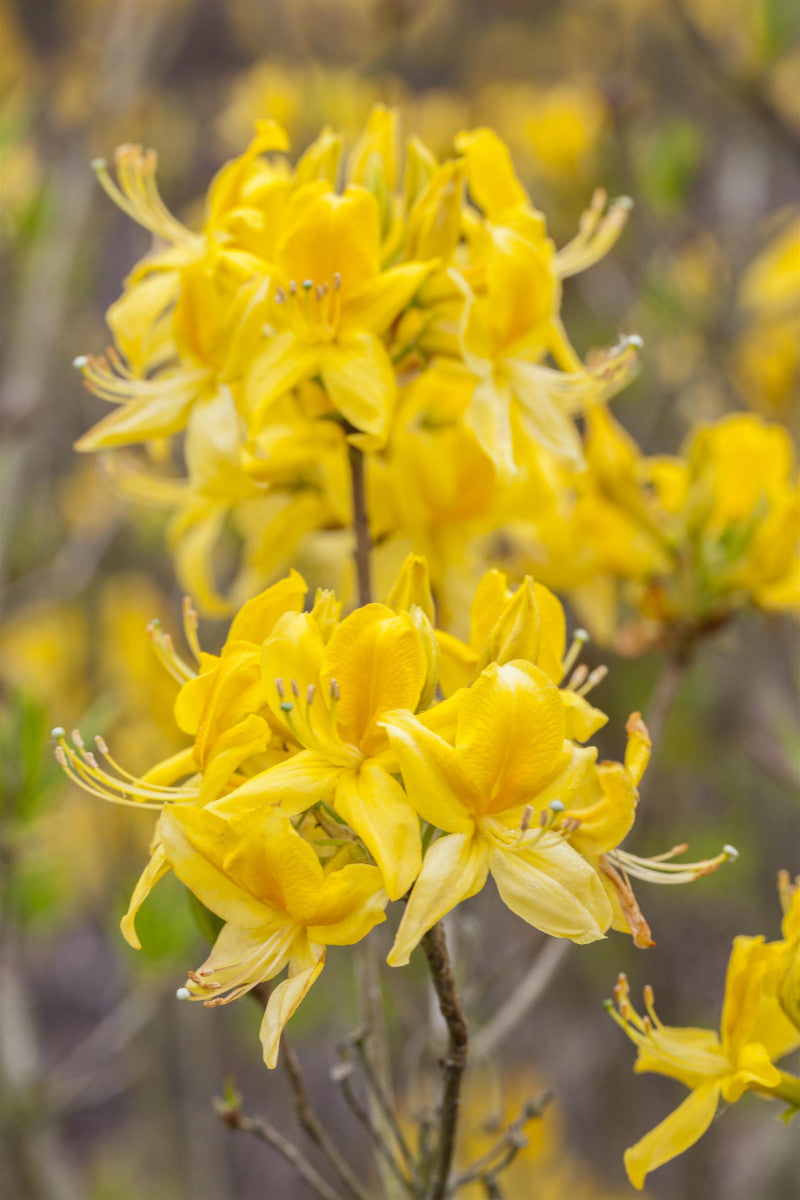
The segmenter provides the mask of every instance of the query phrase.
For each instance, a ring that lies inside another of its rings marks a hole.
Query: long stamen
[[[182,603],[183,625],[186,641],[195,659],[199,664],[202,652],[199,642],[198,633],[199,618],[191,597],[184,595]]]
[[[157,658],[172,677],[181,685],[196,677],[196,672],[176,653],[171,636],[162,629],[160,618],[155,618],[147,625],[147,631],[150,636]]]
[[[586,680],[577,690],[578,695],[584,697],[606,677],[608,673],[608,668],[604,665],[600,665],[589,674]]]
[[[102,738],[95,739],[98,749],[124,778],[119,779],[102,769],[93,754],[86,750],[79,731],[73,731],[73,738],[77,751],[68,745],[64,729],[58,726],[52,733],[59,740],[55,750],[56,760],[68,776],[85,791],[102,799],[135,807],[160,808],[167,803],[193,800],[199,793],[199,789],[185,786],[170,786],[150,784],[124,770],[112,759]]]
[[[562,665],[563,677],[566,677],[576,662],[584,645],[589,641],[589,633],[583,628],[579,628],[574,631],[572,642],[568,651],[563,660]]]
[[[685,847],[676,847],[665,854],[651,858],[643,858],[619,849],[608,851],[605,856],[611,863],[629,875],[648,882],[663,884],[679,884],[688,883],[714,872],[725,862],[734,861],[738,858],[738,851],[732,845],[725,845],[721,852],[712,858],[690,863],[673,863],[667,860],[677,853],[683,852]]]

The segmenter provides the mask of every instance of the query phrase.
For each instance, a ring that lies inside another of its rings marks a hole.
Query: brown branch
[[[439,1115],[440,1123],[430,1200],[444,1200],[452,1163],[459,1112],[459,1100],[461,1081],[467,1060],[468,1046],[468,1028],[456,987],[448,952],[444,926],[439,922],[424,935],[421,943],[427,959],[440,1010],[448,1031],[448,1044],[446,1056],[441,1062],[443,1077],[443,1089]]]
[[[318,1146],[327,1159],[332,1169],[354,1200],[370,1200],[369,1194],[362,1186],[347,1162],[340,1153],[319,1120],[310,1103],[300,1062],[293,1046],[284,1034],[282,1038],[281,1059],[292,1089],[294,1109],[298,1122],[306,1133]]]
[[[321,1123],[310,1102],[301,1065],[293,1045],[284,1031],[281,1038],[280,1061],[289,1081],[292,1092],[294,1111],[300,1126],[326,1157],[331,1168],[354,1200],[370,1200],[369,1194],[362,1186],[347,1162],[340,1153]],[[270,988],[269,983],[263,982],[251,989],[250,995],[261,1007],[265,1007],[269,1000]]]
[[[267,1143],[289,1162],[322,1200],[341,1200],[339,1194],[325,1181],[305,1158],[300,1150],[282,1134],[265,1117],[253,1118],[244,1116],[238,1106],[221,1103],[218,1107],[219,1118],[230,1128],[250,1134]]]
[[[375,1148],[378,1162],[389,1168],[391,1174],[409,1195],[413,1197],[417,1194],[414,1184],[403,1172],[390,1147],[383,1128],[378,1126],[370,1114],[357,1098],[353,1089],[351,1081],[354,1069],[352,1062],[343,1059],[331,1073],[332,1080],[340,1086],[343,1096],[350,1110],[369,1136]]]
[[[529,1143],[523,1131],[526,1124],[532,1120],[541,1118],[552,1098],[552,1093],[545,1093],[525,1103],[518,1117],[507,1128],[495,1144],[454,1181],[452,1188],[453,1192],[477,1180],[485,1181],[489,1177],[497,1176],[507,1167],[519,1151]]]
[[[366,499],[365,476],[365,455],[356,445],[348,444],[348,452],[350,468],[353,517],[353,528],[355,540],[354,555],[360,605],[370,604],[372,597],[370,560],[371,542]]]

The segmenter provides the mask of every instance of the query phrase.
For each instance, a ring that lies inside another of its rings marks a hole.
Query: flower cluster
[[[179,436],[184,469],[154,479],[124,456],[116,465],[128,488],[173,508],[172,541],[185,585],[207,612],[231,611],[214,578],[213,549],[231,523],[244,543],[242,572],[230,592],[240,602],[288,563],[304,534],[349,527],[348,447],[367,451],[373,536],[410,539],[417,549],[468,471],[477,485],[466,514],[497,526],[497,495],[541,449],[574,468],[584,461],[575,416],[601,403],[623,385],[635,364],[635,344],[630,338],[582,363],[561,324],[562,280],[592,265],[614,244],[630,205],[597,192],[574,239],[558,251],[515,172],[506,145],[488,127],[462,132],[455,139],[457,156],[441,163],[417,138],[409,141],[403,166],[397,155],[397,114],[378,105],[345,161],[341,136],[326,129],[292,166],[285,132],[272,120],[262,120],[247,151],[223,167],[208,190],[204,228],[194,233],[168,212],[156,188],[156,155],[128,145],[116,151],[116,179],[104,161],[95,164],[100,182],[120,207],[154,235],[156,245],[128,277],[123,295],[107,312],[116,345],[105,355],[76,359],[88,388],[116,407],[78,442],[79,449],[94,451],[145,442],[164,461],[164,440]],[[425,485],[446,455],[453,478]]]
[[[627,980],[622,974],[615,990],[616,1012],[609,1000],[609,1011],[638,1048],[635,1071],[656,1073],[680,1080],[691,1092],[675,1111],[625,1153],[625,1164],[631,1182],[640,1189],[647,1174],[689,1148],[705,1133],[714,1118],[720,1099],[733,1104],[747,1090],[788,1102],[791,1111],[800,1108],[800,1079],[780,1070],[775,1063],[800,1046],[800,889],[790,884],[788,873],[780,872],[779,886],[784,907],[783,939],[767,943],[763,937],[736,936],[728,966],[720,1030],[665,1027],[654,1012],[652,988],[645,988],[646,1016],[640,1016],[630,1003]]]
[[[596,749],[583,745],[607,719],[585,696],[604,674],[576,662],[586,635],[580,630],[567,649],[564,611],[554,595],[528,577],[513,591],[499,571],[484,576],[472,606],[472,641],[468,644],[436,629],[426,564],[410,555],[385,602],[364,605],[343,617],[334,593],[319,591],[308,608],[304,580],[295,571],[242,607],[218,656],[200,650],[193,607],[186,605],[186,636],[198,662],[189,667],[157,623],[152,634],[159,656],[181,683],[174,716],[193,743],[137,779],[114,761],[103,739],[96,739],[99,756],[58,730],[57,758],[85,790],[120,803],[160,810],[150,861],[138,882],[122,925],[127,940],[136,946],[135,915],[154,884],[170,869],[225,924],[211,953],[180,994],[215,1006],[288,969],[288,978],[272,992],[261,1029],[265,1061],[274,1066],[281,1029],[323,967],[326,946],[355,944],[383,919],[387,901],[408,899],[388,961],[399,967],[437,921],[493,878],[504,903],[527,922],[549,934],[583,944],[601,938],[610,927],[630,932],[638,946],[653,944],[629,878],[681,883],[702,876],[736,853],[729,848],[703,863],[674,864],[674,852],[648,861],[619,848],[632,826],[651,741],[638,713],[629,718],[625,762],[598,762]]]
[[[596,637],[608,641],[616,631],[619,650],[637,654],[654,646],[681,646],[721,624],[742,608],[752,605],[766,611],[800,611],[800,487],[794,463],[794,446],[785,428],[752,415],[737,414],[693,429],[680,456],[645,456],[608,412],[595,408],[587,418],[586,471],[566,478],[532,525],[519,522],[504,552],[511,568],[519,570],[536,561],[538,573],[559,590],[568,592]]]

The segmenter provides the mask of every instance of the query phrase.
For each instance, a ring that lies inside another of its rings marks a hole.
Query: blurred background
[[[800,10],[794,0],[39,0],[0,0],[0,255],[5,283],[0,300],[3,602],[0,695],[3,1027],[0,1090],[6,1140],[0,1187],[4,1200],[305,1200],[306,1190],[269,1149],[223,1128],[210,1105],[233,1070],[248,1111],[265,1111],[293,1137],[285,1080],[259,1064],[256,1007],[246,1001],[214,1012],[174,1002],[175,991],[204,948],[182,889],[168,877],[141,912],[142,952],[129,951],[117,927],[147,852],[152,818],[106,805],[66,786],[53,761],[48,732],[56,724],[113,737],[116,757],[136,773],[184,744],[170,718],[175,686],[153,657],[145,626],[154,615],[179,630],[180,600],[158,510],[130,510],[93,459],[76,457],[71,445],[104,411],[81,386],[71,360],[108,344],[103,314],[150,239],[102,194],[89,163],[127,141],[158,149],[160,189],[170,209],[191,223],[214,170],[246,145],[257,117],[278,118],[299,152],[326,122],[353,137],[376,100],[401,107],[405,128],[445,155],[457,130],[489,123],[510,143],[518,170],[558,245],[569,239],[596,185],[636,201],[623,238],[603,262],[565,285],[564,321],[580,353],[631,332],[644,338],[642,373],[614,403],[614,413],[648,453],[676,451],[693,422],[747,409],[788,425],[796,421],[800,370],[798,291],[771,285],[770,264],[797,220],[800,176]],[[485,1054],[468,1098],[465,1142],[484,1149],[485,1122],[548,1088],[556,1097],[507,1185],[509,1199],[630,1196],[621,1153],[684,1097],[679,1084],[632,1074],[633,1050],[601,1009],[621,969],[637,995],[649,981],[665,1022],[717,1027],[730,939],[738,933],[780,936],[776,870],[800,871],[795,630],[789,617],[742,616],[701,648],[667,717],[645,785],[632,849],[646,855],[687,839],[694,859],[734,842],[739,863],[688,888],[638,891],[658,946],[645,955],[620,936],[544,959],[553,974],[536,1005]],[[748,1095],[689,1153],[649,1178],[648,1193],[663,1200],[784,1200],[797,1194],[797,1158],[773,1108]],[[464,907],[450,932],[474,1030],[483,1029],[540,953],[546,939],[511,916],[489,891]],[[329,1075],[340,1041],[359,1024],[350,955],[337,951],[291,1028],[318,1107],[356,1163],[365,1158],[359,1130]],[[400,1088],[410,1117],[424,1099],[410,1087],[434,1065],[426,984],[417,960],[386,982]],[[597,739],[603,756],[620,756],[627,712],[647,709],[661,665],[658,654],[627,662],[589,648],[587,660],[612,668],[595,700],[612,718]],[[219,646],[225,626],[206,622],[203,645]]]

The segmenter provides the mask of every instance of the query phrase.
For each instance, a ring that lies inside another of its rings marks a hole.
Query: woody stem
[[[448,1030],[448,1042],[446,1054],[441,1063],[443,1081],[439,1120],[439,1135],[433,1174],[429,1196],[430,1200],[445,1200],[455,1146],[461,1081],[467,1060],[468,1048],[468,1026],[462,1009],[453,974],[443,924],[439,922],[424,935],[421,943],[427,959],[440,1010]]]
[[[383,1093],[391,1104],[393,1095],[390,1058],[382,993],[377,943],[366,938],[358,947],[358,979],[362,1017],[370,1033],[369,1052],[373,1070]],[[354,540],[354,560],[357,580],[359,604],[363,606],[372,603],[371,565],[371,546],[365,482],[365,455],[359,447],[349,443],[348,449],[351,483],[352,513]],[[379,1135],[386,1144],[391,1144],[391,1133],[386,1117],[371,1090],[369,1096],[370,1115]],[[386,1171],[384,1162],[381,1158],[378,1162],[384,1194],[389,1200],[397,1193],[396,1180]],[[349,425],[345,427],[349,434],[356,431]]]
[[[354,556],[358,588],[359,602],[361,606],[371,603],[372,596],[370,554],[371,548],[365,484],[365,455],[356,445],[348,444],[348,450],[350,470],[354,537],[355,537]]]

